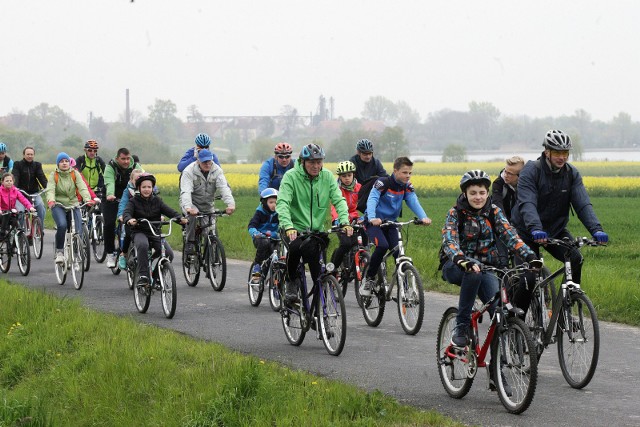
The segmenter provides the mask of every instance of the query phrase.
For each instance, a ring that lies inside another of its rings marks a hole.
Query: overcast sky
[[[581,107],[595,118],[607,121],[623,110],[640,121],[640,56],[639,51],[640,1],[496,1],[452,2],[367,0],[283,1],[127,0],[3,0],[0,15],[0,116],[16,110],[25,112],[42,102],[57,105],[83,123],[90,111],[108,121],[117,120],[125,108],[125,89],[130,88],[131,107],[145,115],[156,98],[174,101],[180,118],[186,118],[188,106],[195,104],[203,115],[278,115],[284,105],[293,105],[303,116],[315,111],[319,95],[335,98],[335,115],[347,118],[359,117],[369,96],[381,95],[395,102],[403,99],[424,118],[431,112],[447,108],[466,111],[470,101],[491,101],[502,113],[535,117],[569,115]]]

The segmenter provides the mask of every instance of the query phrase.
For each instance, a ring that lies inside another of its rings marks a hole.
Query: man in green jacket
[[[338,216],[339,222],[348,236],[352,236],[353,230],[349,224],[348,207],[335,178],[329,170],[322,168],[325,154],[322,148],[315,144],[309,144],[302,148],[298,161],[294,168],[286,172],[281,182],[276,208],[279,218],[281,228],[285,231],[286,236],[285,241],[289,246],[287,261],[287,271],[288,279],[286,283],[285,297],[288,302],[296,302],[300,279],[296,277],[298,264],[301,257],[308,264],[312,279],[315,283],[320,272],[320,253],[317,245],[308,245],[303,252],[301,239],[297,239],[299,233],[307,230],[316,231],[323,230],[329,213],[331,205],[335,206]]]

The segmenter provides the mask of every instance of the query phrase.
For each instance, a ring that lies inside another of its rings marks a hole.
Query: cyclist
[[[42,188],[46,188],[48,182],[41,163],[34,160],[35,156],[35,147],[28,146],[23,149],[23,159],[14,163],[13,170],[15,186],[23,190],[29,194],[37,194]],[[44,221],[46,210],[44,203],[41,196],[38,194],[35,198],[35,207],[41,220]]]
[[[517,203],[512,212],[511,220],[522,239],[539,256],[540,245],[545,245],[548,237],[560,239],[565,237],[573,238],[566,227],[569,220],[569,210],[573,209],[582,223],[597,241],[603,244],[608,241],[608,236],[605,232],[595,213],[579,172],[576,167],[567,162],[572,145],[570,137],[560,130],[549,130],[543,141],[544,151],[536,161],[529,161],[521,171],[518,182]],[[580,283],[583,258],[579,249],[569,250],[574,283]],[[515,304],[526,312],[530,301],[530,290],[520,287],[514,298]],[[555,258],[563,261],[566,248],[550,245],[544,248]]]
[[[261,192],[260,199],[260,203],[255,212],[248,225],[248,231],[252,238],[253,243],[256,248],[256,254],[254,260],[254,266],[252,272],[252,283],[259,283],[261,276],[261,264],[268,258],[275,248],[277,242],[273,241],[270,237],[277,236],[279,222],[276,210],[278,191],[274,188],[267,188]]]
[[[135,184],[136,179],[143,173],[144,173],[142,169],[134,169],[130,175],[130,179],[125,190],[122,195],[118,204],[118,209],[117,218],[124,224],[122,217],[125,208],[131,198],[135,196],[136,189]],[[126,254],[127,254],[131,239],[131,232],[128,226],[125,224],[124,230],[120,232],[125,234],[120,236],[121,241],[120,252],[118,259],[118,267],[122,270],[126,270]],[[157,194],[156,190],[155,194]]]
[[[209,149],[212,142],[211,138],[207,134],[203,133],[199,133],[195,138],[195,146],[188,149],[183,156],[179,162],[177,167],[179,172],[183,172],[187,166],[196,161],[198,152],[202,149]],[[215,154],[211,152],[212,157],[213,161],[216,165],[221,166],[218,158]]]
[[[356,168],[355,177],[360,184],[363,184],[374,176],[381,177],[388,175],[381,162],[373,156],[374,146],[370,140],[366,139],[361,139],[356,144],[356,154],[350,158],[350,161],[355,164]]]
[[[131,152],[126,148],[119,148],[115,158],[109,161],[105,168],[104,176],[106,201],[102,207],[104,223],[105,250],[107,254],[106,264],[107,268],[112,268],[116,266],[115,246],[114,242],[115,236],[115,230],[118,208],[118,203],[117,199],[121,197],[127,185],[130,178],[131,171],[136,168],[142,169],[139,165],[131,160]]]
[[[98,194],[102,195],[104,191],[104,173],[106,165],[103,159],[97,154],[99,147],[97,140],[88,140],[84,146],[84,150],[85,154],[76,158],[76,169],[80,171],[85,178],[91,189]]]
[[[29,200],[15,187],[12,173],[5,172],[1,177],[0,196],[0,212],[6,211],[10,211],[17,208],[16,204],[19,202],[27,209],[35,213],[35,209],[31,204]],[[8,216],[3,216],[3,220],[0,229],[0,234],[6,236],[11,226],[17,227],[18,223],[15,218]]]
[[[96,200],[97,197],[95,192],[94,191],[90,186],[85,176],[81,174],[81,177],[87,187],[88,190],[92,199]],[[74,169],[79,171],[76,166],[77,164],[75,159],[71,157],[70,160],[70,169]],[[78,200],[81,202],[82,200],[80,196],[78,196]]]
[[[59,264],[64,263],[64,244],[65,236],[68,224],[66,212],[64,208],[55,204],[57,202],[66,207],[78,207],[79,203],[77,195],[79,194],[84,201],[91,205],[95,203],[91,198],[89,191],[80,174],[77,170],[71,169],[70,162],[70,156],[62,151],[56,158],[56,168],[49,178],[46,192],[48,205],[51,210],[52,216],[56,225],[55,246],[55,262]],[[78,234],[82,235],[82,229],[81,225],[82,221],[80,210],[76,208],[72,211],[74,216],[74,220],[77,225],[77,230]]]
[[[149,274],[149,249],[155,250],[154,255],[159,256],[161,252],[161,238],[153,235],[146,222],[138,223],[138,219],[146,219],[150,221],[160,221],[162,215],[177,219],[181,215],[163,202],[161,198],[153,194],[153,189],[156,183],[156,178],[150,174],[143,173],[136,180],[136,195],[128,203],[123,213],[123,221],[132,228],[132,239],[137,251],[137,260],[138,276],[137,285],[150,285]],[[170,245],[165,242],[166,255],[172,262],[174,255]],[[186,218],[180,219],[181,224],[187,224]]]
[[[295,160],[292,160],[292,149],[291,145],[285,142],[280,142],[274,146],[274,157],[264,161],[260,169],[259,174],[258,191],[260,194],[267,188],[279,189],[280,183],[284,174],[295,166]]]
[[[315,244],[303,249],[301,239],[297,239],[298,233],[306,230],[317,231],[322,230],[327,216],[330,204],[334,205],[338,213],[338,221],[348,236],[353,235],[353,228],[349,225],[347,205],[331,172],[323,167],[325,155],[324,150],[316,144],[310,143],[302,148],[294,169],[284,175],[281,183],[276,207],[281,227],[285,233],[284,241],[289,247],[287,259],[287,277],[285,291],[285,299],[289,302],[296,302],[300,282],[297,276],[297,269],[301,256],[303,261],[308,264],[312,280],[314,284],[320,273],[320,254]]]
[[[391,176],[378,178],[370,192],[367,202],[365,217],[367,224],[366,228],[369,239],[376,247],[372,254],[363,287],[360,291],[361,295],[366,296],[371,295],[371,290],[375,283],[375,278],[382,260],[388,249],[396,247],[398,243],[397,229],[393,226],[380,227],[383,220],[397,221],[401,213],[403,200],[421,221],[425,225],[430,225],[432,221],[426,214],[419,201],[414,188],[410,181],[413,163],[408,157],[397,157],[394,162],[394,169]]]
[[[506,160],[506,165],[497,178],[493,181],[492,188],[492,202],[502,210],[507,220],[511,221],[511,212],[516,202],[516,189],[520,172],[524,166],[524,159],[519,156],[512,156]],[[509,257],[508,250],[501,240],[497,241],[500,262],[500,266],[507,266]]]
[[[4,142],[0,142],[0,173],[12,172],[14,161],[6,154],[7,150],[7,146]]]
[[[207,149],[200,149],[198,153],[198,160],[185,168],[180,179],[180,206],[184,214],[188,216],[188,224],[186,228],[186,245],[184,251],[185,256],[194,255],[195,247],[195,238],[196,220],[195,216],[199,213],[210,213],[214,211],[214,198],[216,191],[220,191],[221,197],[226,206],[225,212],[230,216],[235,210],[235,201],[222,169],[214,161],[214,155]]]
[[[344,198],[347,204],[350,222],[358,220],[360,216],[357,210],[358,192],[361,186],[356,180],[354,175],[357,167],[350,161],[343,161],[338,164],[336,171],[338,178],[337,182]],[[349,237],[344,234],[338,234],[340,244],[334,251],[331,257],[331,261],[336,267],[341,264],[345,256],[353,246],[357,244],[357,236],[354,235]],[[333,205],[331,211],[332,220],[337,226],[338,220],[338,213]]]

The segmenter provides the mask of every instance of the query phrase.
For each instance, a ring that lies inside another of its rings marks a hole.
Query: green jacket
[[[349,224],[348,209],[347,204],[340,190],[334,175],[327,169],[323,168],[318,176],[311,179],[304,169],[302,162],[297,162],[294,168],[285,173],[280,185],[276,208],[279,218],[280,226],[285,230],[293,228],[301,232],[308,229],[316,231],[322,230],[330,212],[330,207],[332,203],[338,214],[338,218],[341,225]]]
[[[52,201],[57,202],[67,207],[80,205],[76,193],[76,187],[84,202],[91,200],[91,196],[83,179],[80,172],[74,169],[73,172],[76,175],[75,184],[72,178],[69,171],[62,171],[57,168],[51,174],[47,184],[46,198],[48,202]],[[55,179],[56,171],[58,174],[58,183]]]

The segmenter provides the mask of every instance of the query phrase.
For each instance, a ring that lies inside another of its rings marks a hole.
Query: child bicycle
[[[226,257],[224,247],[217,234],[217,217],[224,216],[228,216],[224,211],[216,210],[210,213],[200,213],[195,216],[197,222],[195,233],[195,255],[187,256],[183,256],[182,261],[183,273],[188,285],[194,288],[198,283],[201,269],[205,271],[206,277],[208,277],[212,287],[216,291],[222,291],[225,286],[227,269]],[[186,235],[183,233],[183,247],[186,247]]]
[[[262,299],[265,287],[267,287],[269,294],[271,308],[275,311],[280,311],[280,289],[278,284],[283,282],[286,269],[286,247],[282,242],[280,237],[276,235],[268,237],[274,249],[269,257],[261,263],[261,275],[258,283],[252,283],[253,269],[255,262],[250,265],[249,274],[247,283],[248,287],[248,293],[250,304],[255,307],[259,305]],[[279,270],[278,262],[281,260],[285,266],[284,270]]]
[[[406,256],[402,235],[402,227],[410,224],[421,225],[422,221],[415,219],[405,222],[383,221],[380,227],[396,226],[398,235],[398,245],[394,248],[389,250],[384,256],[377,274],[377,281],[369,296],[360,295],[363,314],[368,325],[376,327],[381,323],[384,314],[386,302],[393,300],[398,303],[398,313],[401,325],[406,334],[413,335],[417,334],[421,328],[424,315],[424,291],[421,278],[410,257]],[[395,260],[395,268],[392,274],[390,284],[387,274],[387,259],[397,251],[398,256]],[[396,297],[391,297],[394,287],[398,287]]]
[[[309,329],[316,329],[317,339],[322,339],[327,352],[332,355],[337,356],[342,352],[346,339],[346,333],[347,321],[344,300],[339,284],[332,274],[335,266],[331,263],[325,263],[327,239],[328,233],[319,231],[309,231],[298,234],[297,239],[304,239],[303,245],[320,245],[320,263],[321,269],[316,283],[308,290],[304,263],[300,262],[297,270],[300,281],[297,302],[290,303],[283,300],[280,312],[283,328],[288,341],[293,345],[298,346],[302,343]],[[336,232],[341,229],[333,228],[330,232]]]
[[[500,269],[488,266],[481,266],[482,270],[495,272],[499,279],[500,287],[496,295],[479,308],[474,307],[471,317],[470,334],[470,342],[464,349],[454,346],[451,341],[456,325],[457,307],[450,307],[444,313],[438,329],[436,348],[437,365],[440,379],[447,393],[452,397],[460,399],[469,392],[479,368],[487,367],[486,356],[491,350],[491,361],[488,367],[489,377],[494,383],[501,402],[508,412],[516,414],[524,412],[532,402],[537,384],[537,360],[534,349],[535,346],[529,329],[519,317],[523,311],[511,305],[507,297],[509,286],[514,282],[516,277],[530,269],[526,264],[513,268]],[[495,303],[496,305],[485,340],[481,342],[478,328],[483,316]]]
[[[573,282],[569,254],[571,250],[578,250],[584,246],[598,246],[602,244],[586,237],[574,239],[548,239],[546,244],[562,246],[567,249],[563,266],[545,278],[540,278],[533,289],[531,302],[525,320],[531,331],[538,359],[548,345],[557,342],[558,357],[562,374],[570,386],[577,389],[585,387],[593,377],[598,362],[600,341],[598,320],[594,306],[579,284]],[[558,293],[552,280],[564,273],[565,277]]]
[[[36,212],[25,211],[26,216],[24,226],[27,237],[33,248],[33,253],[36,259],[40,259],[42,257],[43,249],[43,237],[44,233],[43,222],[44,218],[39,217]],[[37,197],[45,192],[46,188],[39,192],[31,195],[23,190],[19,190],[27,197],[28,197],[32,205],[35,206],[35,202]]]
[[[31,263],[28,239],[24,229],[21,225],[20,217],[22,213],[12,208],[13,210],[1,212],[2,220],[2,224],[8,226],[8,228],[0,230],[0,269],[3,273],[7,273],[10,268],[12,256],[17,255],[18,267],[22,275],[25,276],[29,275]]]
[[[337,267],[333,274],[341,285],[343,295],[345,297],[348,285],[352,280],[354,283],[354,291],[356,300],[361,308],[362,306],[360,292],[360,287],[365,279],[365,272],[370,260],[369,248],[364,243],[367,239],[364,226],[358,223],[354,220],[351,224],[357,237],[357,244],[352,247],[349,252]]]
[[[75,289],[80,290],[83,285],[85,267],[84,260],[86,254],[85,247],[85,242],[78,232],[78,228],[82,224],[76,224],[73,209],[80,209],[88,204],[87,203],[77,206],[65,206],[56,202],[56,206],[62,207],[66,212],[68,224],[63,248],[64,260],[62,263],[55,263],[55,272],[58,284],[63,285],[66,280],[68,270],[71,271]]]
[[[150,249],[149,260],[150,283],[143,285],[138,284],[139,271],[137,267],[137,250],[132,240],[127,257],[127,270],[128,280],[134,291],[134,300],[137,310],[141,313],[146,313],[150,303],[151,296],[154,291],[160,291],[162,308],[166,318],[170,319],[175,315],[177,299],[176,277],[170,260],[166,254],[165,243],[166,245],[166,237],[171,234],[172,223],[177,220],[165,221],[150,221],[144,218],[137,220],[138,224],[143,223],[147,223],[152,234],[160,239],[160,253],[157,257],[154,249]],[[169,224],[169,229],[167,233],[162,233],[161,227]]]

